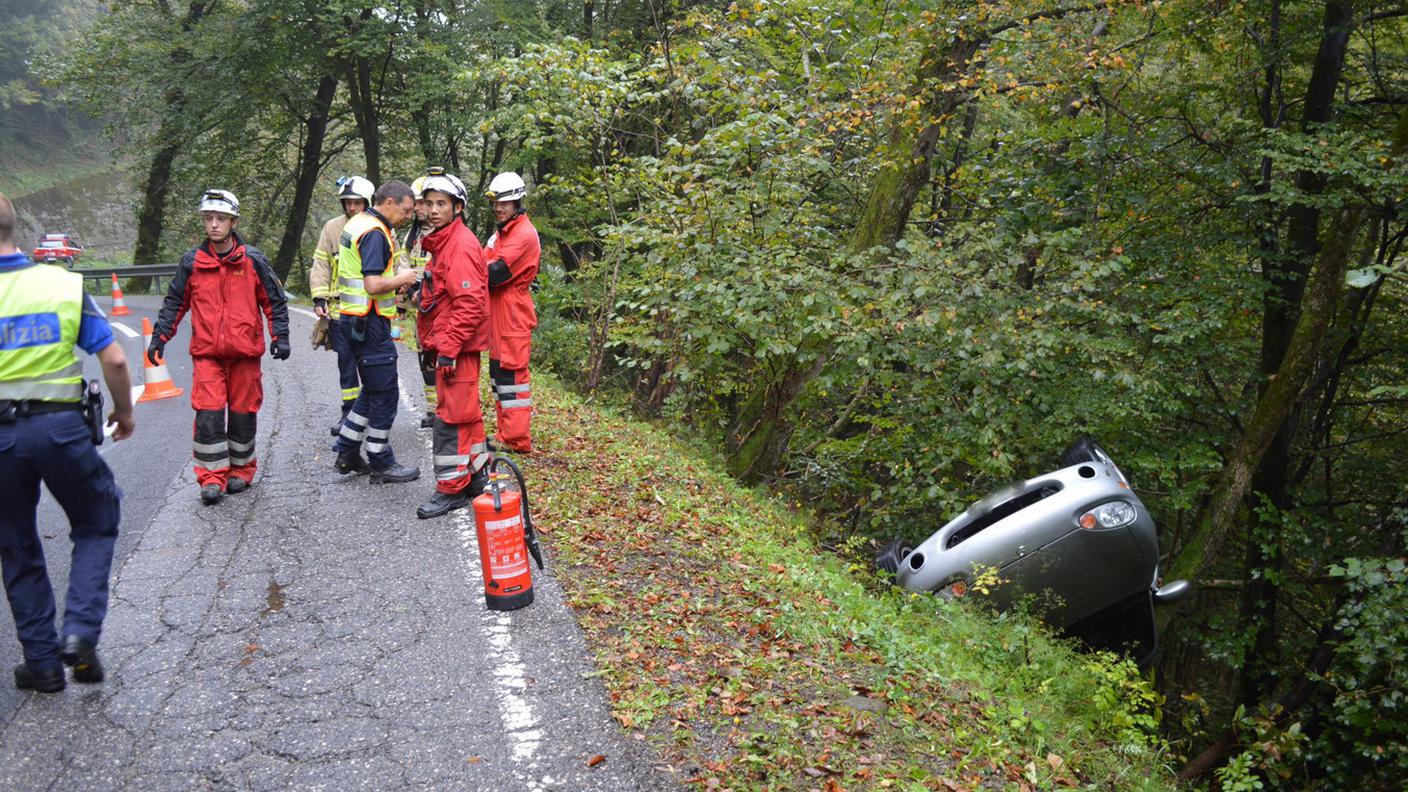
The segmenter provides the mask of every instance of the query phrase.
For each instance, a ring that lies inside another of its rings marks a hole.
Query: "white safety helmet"
[[[367,179],[360,176],[346,176],[337,180],[338,189],[337,196],[338,200],[353,199],[362,199],[370,206],[375,190],[374,185]]]
[[[494,177],[484,195],[491,201],[521,201],[527,194],[525,182],[518,174],[511,172],[505,172]]]
[[[237,218],[240,216],[238,199],[230,191],[215,189],[205,191],[199,205],[198,212],[203,213],[209,211],[221,212]]]
[[[420,176],[411,183],[411,188],[414,195],[417,200],[421,200],[423,190],[427,176]]]
[[[416,192],[417,197],[423,198],[426,192],[435,191],[448,195],[462,203],[467,203],[467,189],[461,180],[452,174],[446,173],[443,168],[436,167],[428,170],[427,175],[420,180],[420,188]]]

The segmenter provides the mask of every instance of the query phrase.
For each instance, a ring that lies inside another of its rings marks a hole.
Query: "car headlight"
[[[1108,529],[1117,528],[1131,523],[1137,518],[1137,511],[1133,504],[1126,501],[1118,500],[1102,504],[1080,515],[1077,521],[1081,528],[1088,529]]]

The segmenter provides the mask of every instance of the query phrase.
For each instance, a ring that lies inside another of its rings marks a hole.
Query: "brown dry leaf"
[[[587,767],[594,767],[602,763],[606,760],[606,756],[602,754],[598,754],[591,757],[587,762]]]
[[[1059,771],[1064,764],[1064,760],[1058,755],[1054,753],[1048,753],[1046,760],[1053,771]]]
[[[478,756],[470,756],[465,759],[465,761],[470,764],[477,764],[483,761],[482,757]]]

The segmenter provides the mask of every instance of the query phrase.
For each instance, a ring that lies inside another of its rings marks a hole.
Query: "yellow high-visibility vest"
[[[57,266],[40,264],[0,273],[0,400],[28,400],[58,402],[78,402],[83,398],[82,365],[75,351],[81,320],[84,295],[82,276]]]
[[[396,317],[396,297],[394,292],[371,295],[365,290],[359,242],[366,233],[382,233],[386,239],[390,254],[381,277],[390,277],[393,272],[397,246],[394,236],[382,220],[368,212],[362,212],[349,219],[341,234],[339,252],[334,273],[340,298],[340,315],[366,316],[374,302],[377,314],[388,319]]]

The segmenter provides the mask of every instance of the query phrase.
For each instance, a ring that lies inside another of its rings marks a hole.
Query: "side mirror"
[[[1153,595],[1154,601],[1158,604],[1167,604],[1179,600],[1191,590],[1191,585],[1188,581],[1180,579],[1163,584],[1156,589]]]

